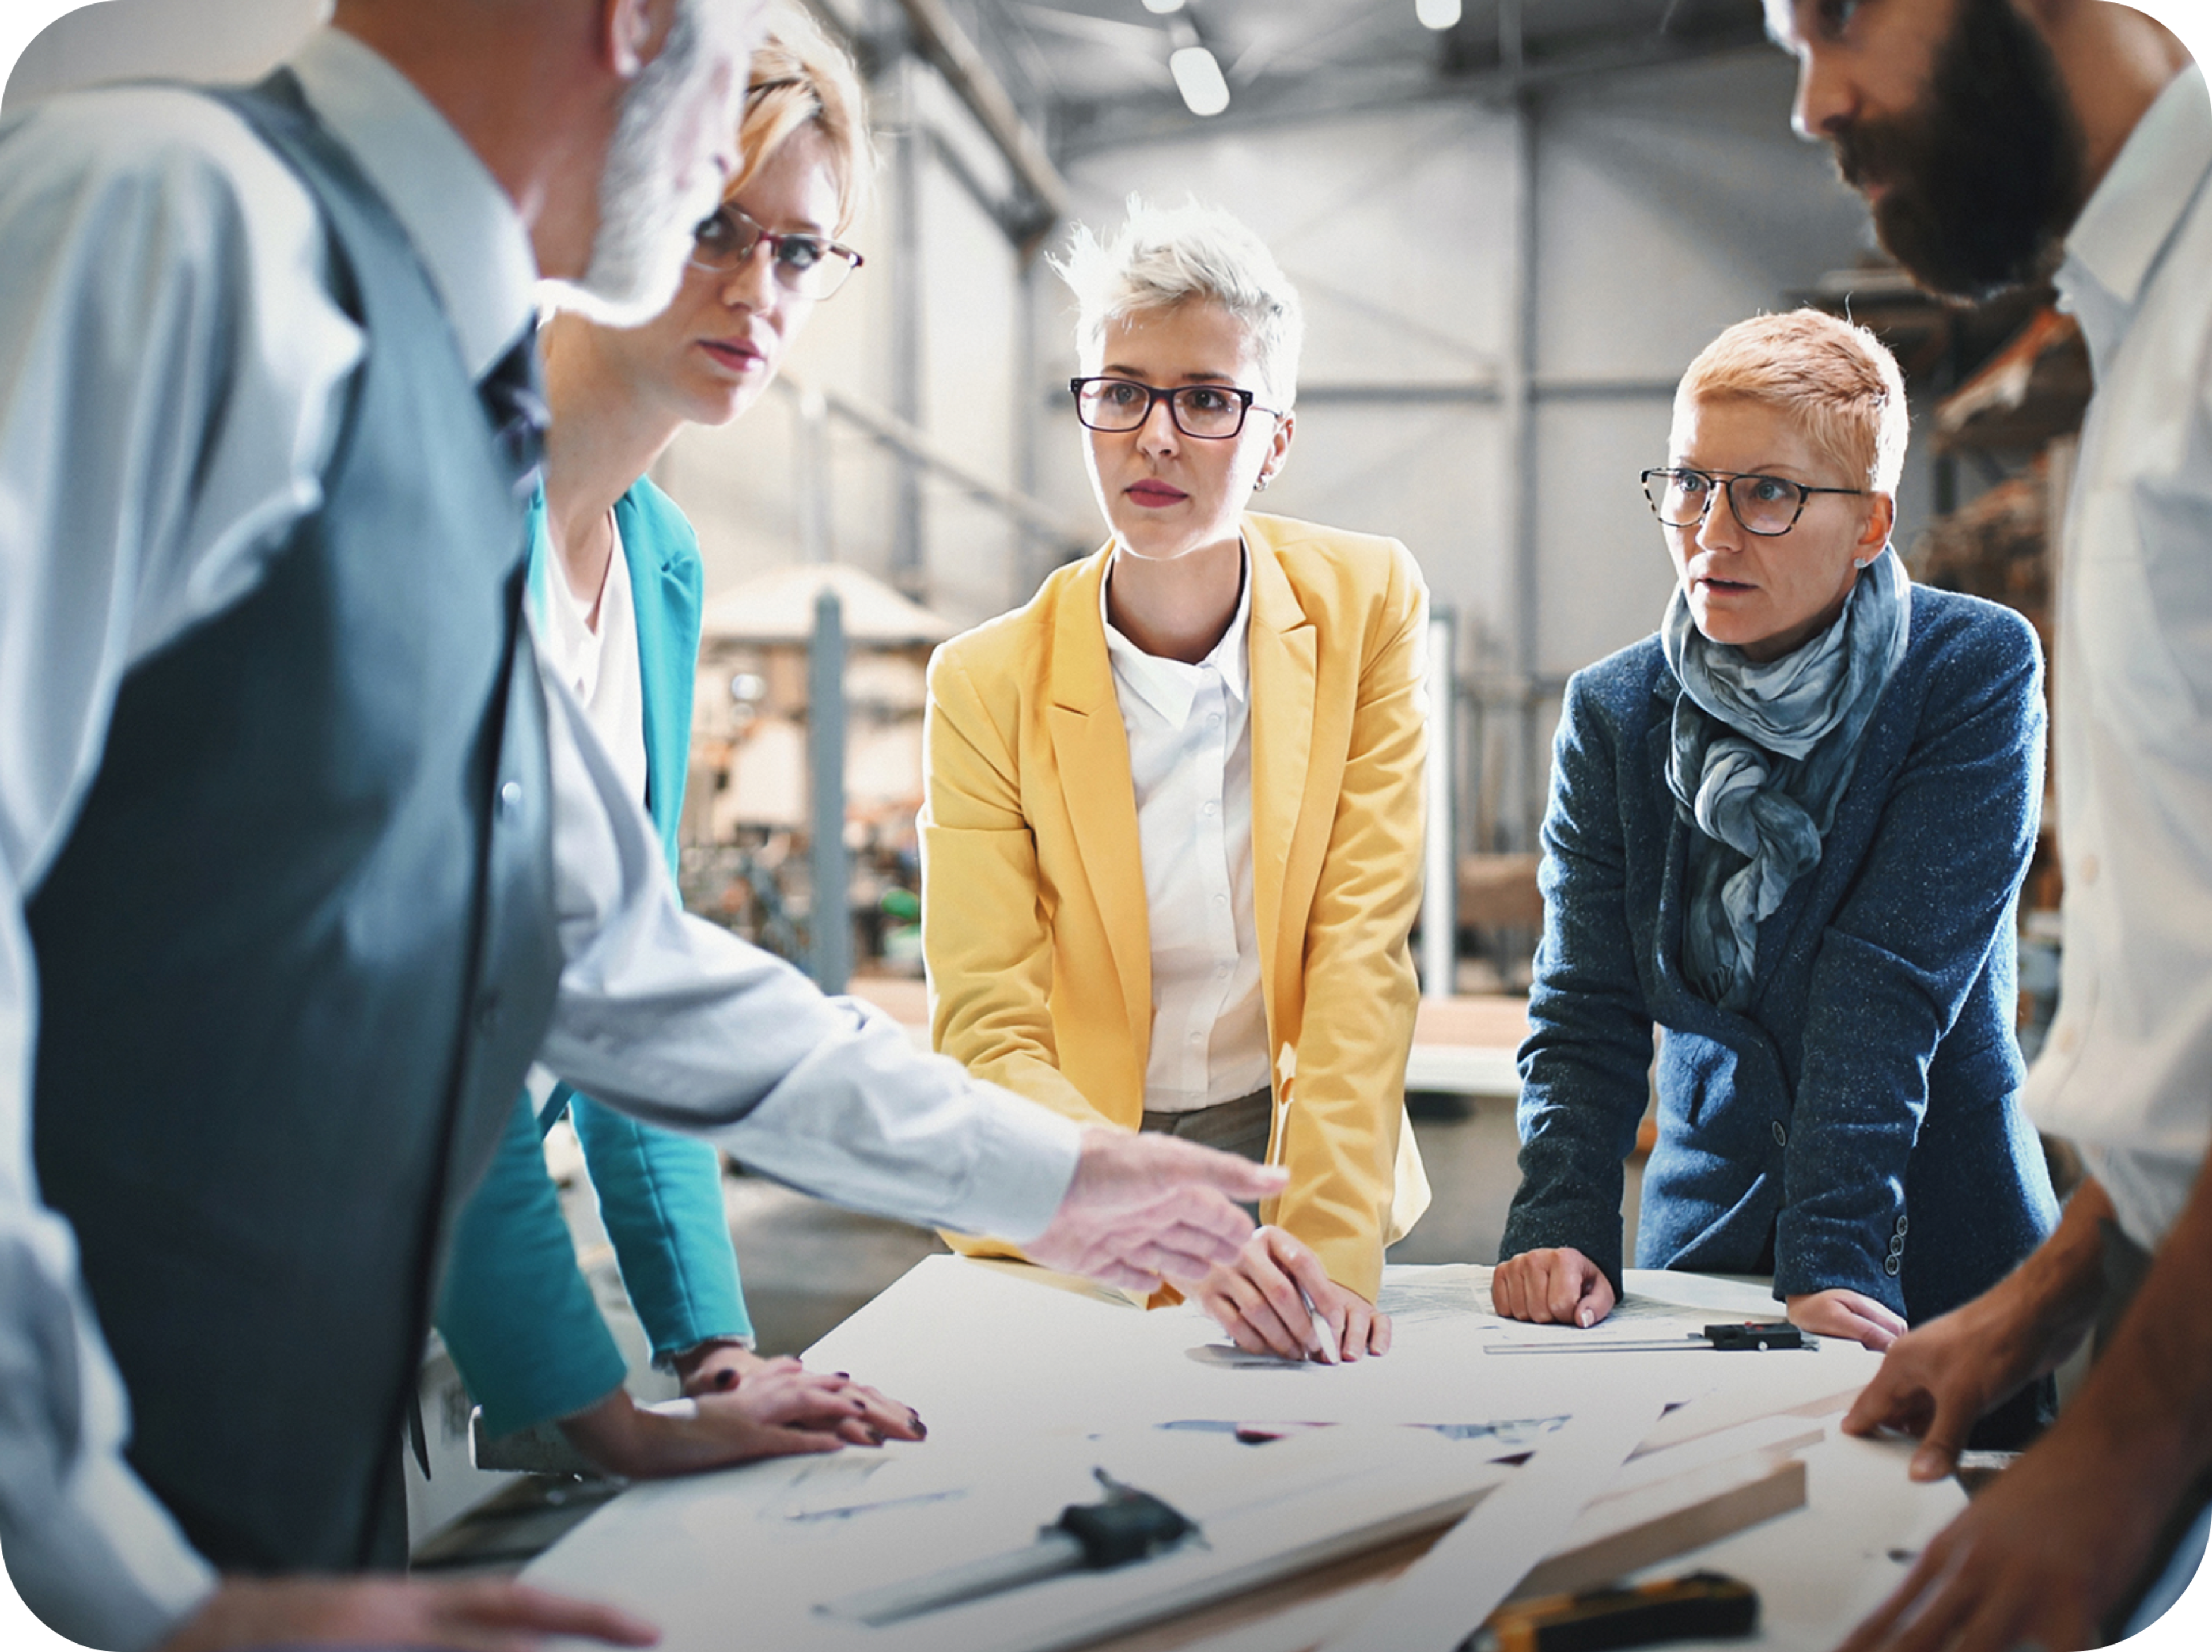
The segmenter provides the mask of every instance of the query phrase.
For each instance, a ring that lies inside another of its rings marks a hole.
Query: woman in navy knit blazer
[[[1807,310],[1732,326],[1693,362],[1677,392],[1669,464],[1645,478],[1679,576],[1661,633],[1577,674],[1568,687],[1544,832],[1546,919],[1521,1064],[1522,1174],[1492,1288],[1500,1312],[1540,1322],[1596,1324],[1620,1292],[1622,1169],[1655,1077],[1660,1135],[1644,1175],[1637,1261],[1643,1266],[1765,1274],[1801,1327],[1883,1347],[1905,1327],[1979,1295],[2035,1248],[2057,1218],[2039,1145],[2015,1097],[2025,1072],[2014,1034],[2016,899],[2037,833],[2045,719],[2035,634],[2009,610],[1910,585],[1887,542],[1908,424],[1902,385],[1889,353],[1862,328]]]

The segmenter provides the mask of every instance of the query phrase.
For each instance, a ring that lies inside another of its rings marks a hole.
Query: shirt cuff
[[[1034,1239],[1051,1224],[1072,1182],[1081,1152],[1082,1127],[1039,1104],[985,1081],[971,1080],[976,1095],[972,1170],[964,1193],[941,1224],[963,1232],[995,1234],[1024,1244]]]

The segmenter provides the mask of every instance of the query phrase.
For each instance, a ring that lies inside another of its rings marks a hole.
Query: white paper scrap
[[[1584,1506],[1609,1485],[1662,1412],[1662,1400],[1622,1397],[1613,1405],[1578,1409],[1565,1426],[1545,1440],[1516,1475],[1487,1496],[1379,1597],[1373,1609],[1324,1643],[1320,1652],[1453,1652],[1531,1568],[1557,1546]]]

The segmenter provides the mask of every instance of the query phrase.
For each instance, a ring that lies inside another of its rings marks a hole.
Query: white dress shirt
[[[0,189],[0,1536],[12,1581],[49,1625],[82,1642],[128,1649],[160,1639],[202,1602],[214,1576],[121,1458],[128,1407],[79,1281],[70,1227],[39,1201],[27,1145],[37,981],[22,910],[67,837],[98,765],[118,683],[137,662],[252,590],[296,519],[316,508],[336,403],[363,343],[328,295],[319,216],[301,184],[227,109],[179,90],[125,87],[55,100],[8,124]],[[637,785],[626,783],[566,686],[548,675],[556,907],[564,968],[544,1060],[587,1093],[663,1123],[705,1132],[738,1157],[798,1186],[920,1223],[1033,1236],[1049,1219],[1074,1170],[1078,1133],[1064,1119],[968,1079],[954,1062],[914,1053],[898,1028],[848,1000],[826,1000],[789,967],[681,913]],[[386,196],[431,275],[471,373],[495,362],[532,318],[534,266],[523,223],[476,155],[404,76],[352,38],[325,29],[293,62],[312,106]]]
[[[1214,647],[1195,665],[1146,653],[1115,629],[1106,609],[1110,577],[1101,583],[1102,622],[1130,759],[1147,905],[1153,1014],[1143,1105],[1150,1111],[1183,1112],[1239,1098],[1267,1086],[1270,1070],[1254,904],[1249,692],[1247,647],[1251,584],[1248,554],[1236,616]]]
[[[615,526],[611,556],[599,592],[582,594],[571,586],[564,562],[548,543],[543,578],[532,581],[533,624],[544,665],[574,694],[630,794],[644,802],[648,790],[641,671],[630,578],[618,530]]]
[[[2075,224],[2057,280],[2063,301],[2082,324],[2096,378],[2063,527],[2056,663],[2055,765],[2066,890],[2062,986],[2057,1016],[2028,1084],[2027,1104],[2039,1127],[2079,1143],[2130,1238],[2154,1248],[2179,1215],[2212,1142],[2212,107],[2201,70],[2179,76],[2142,118]]]

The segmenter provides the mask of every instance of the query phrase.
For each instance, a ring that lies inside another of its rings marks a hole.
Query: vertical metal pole
[[[852,969],[849,871],[844,841],[846,714],[844,687],[845,648],[839,597],[826,587],[817,594],[809,656],[808,724],[811,812],[810,974],[822,991],[834,994],[844,992]]]
[[[1515,610],[1514,670],[1522,699],[1517,732],[1520,762],[1519,835],[1516,848],[1533,848],[1537,840],[1543,802],[1545,755],[1537,737],[1537,679],[1540,670],[1539,525],[1534,497],[1538,448],[1534,386],[1539,347],[1538,114],[1532,93],[1516,85],[1512,104],[1515,137],[1512,334],[1505,369],[1508,461],[1512,481],[1511,531]],[[1509,0],[1504,15],[1512,16],[1517,42],[1518,6]]]
[[[915,80],[921,68],[910,56],[896,70],[897,106],[891,206],[893,245],[890,271],[891,289],[891,411],[913,428],[925,428],[923,402],[924,330],[924,281],[921,215],[924,139]],[[897,456],[893,504],[892,582],[911,598],[927,600],[927,553],[922,470],[915,458],[902,452]]]
[[[1449,609],[1432,612],[1429,623],[1426,690],[1428,708],[1425,788],[1424,886],[1420,914],[1421,942],[1419,971],[1423,997],[1451,997],[1455,986],[1455,896],[1456,862],[1454,811],[1456,746],[1454,735],[1454,641],[1456,618]]]
[[[827,400],[818,388],[810,383],[801,392],[795,410],[797,507],[802,562],[812,567],[830,562],[830,444]]]

